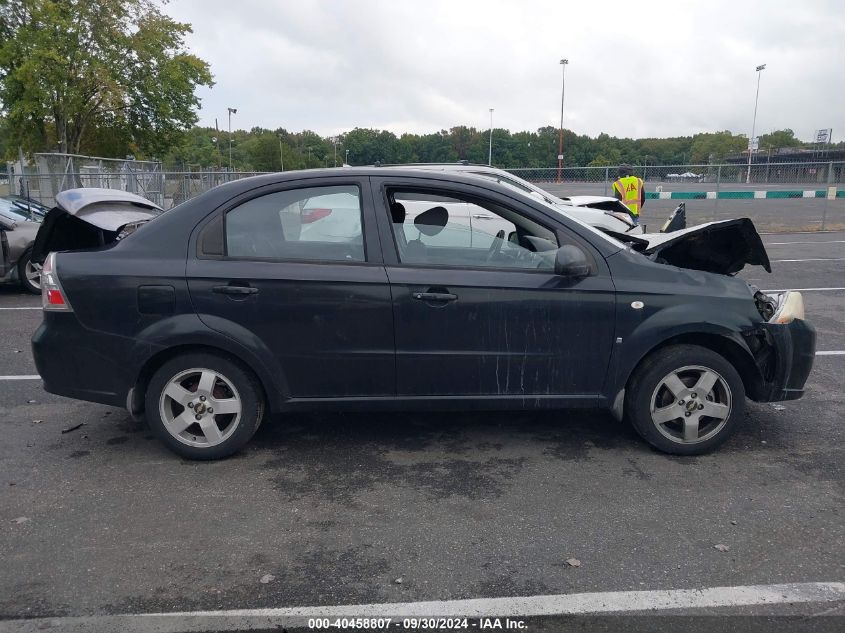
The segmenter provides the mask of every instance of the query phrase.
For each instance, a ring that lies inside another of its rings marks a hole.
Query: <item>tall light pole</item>
[[[748,166],[746,178],[746,184],[750,183],[750,174],[752,162],[752,150],[754,142],[756,127],[756,120],[758,101],[759,97],[760,81],[762,72],[766,67],[766,63],[755,67],[758,74],[758,79],[755,100],[754,112],[751,136],[749,140],[748,151]]]
[[[334,157],[333,166],[337,168],[337,147],[338,143],[337,141],[337,137],[335,137],[331,140],[333,140],[334,150]]]
[[[279,137],[280,155],[280,159],[281,171],[284,171],[283,152],[283,146],[282,141],[283,137],[281,133],[277,136]]]
[[[232,143],[231,124],[231,120],[232,114],[237,114],[237,109],[235,108],[228,107],[228,123],[229,145],[229,171],[232,172]]]
[[[561,112],[559,134],[559,142],[558,165],[557,181],[560,183],[562,178],[563,156],[563,134],[564,112],[565,82],[565,69],[568,64],[568,59],[561,59],[559,62],[562,68],[562,83],[561,106]]]
[[[345,153],[345,164],[349,165],[349,154],[350,150],[346,148]]]
[[[488,165],[492,166],[492,143],[493,121],[493,116],[494,108],[489,108],[490,118],[490,127],[489,140],[488,161]]]

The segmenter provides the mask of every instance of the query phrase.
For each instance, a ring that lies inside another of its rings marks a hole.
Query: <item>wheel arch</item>
[[[756,394],[763,380],[761,371],[748,347],[742,342],[739,334],[725,334],[710,332],[692,332],[678,333],[663,340],[643,352],[619,381],[620,388],[615,392],[612,404],[612,413],[619,420],[623,418],[625,393],[632,379],[646,362],[657,353],[670,346],[683,344],[699,346],[711,350],[724,358],[737,370],[747,394]]]
[[[159,351],[147,358],[137,373],[134,384],[127,394],[126,408],[133,417],[139,417],[143,414],[146,392],[152,377],[159,368],[172,359],[188,353],[208,353],[217,355],[236,363],[255,377],[262,389],[262,397],[266,405],[272,410],[277,410],[279,406],[277,399],[278,390],[273,389],[272,382],[265,372],[256,369],[255,365],[231,350],[205,343],[187,343],[168,347]]]

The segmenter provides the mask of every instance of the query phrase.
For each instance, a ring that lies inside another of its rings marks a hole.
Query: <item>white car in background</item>
[[[547,192],[541,188],[506,171],[488,166],[464,163],[428,164],[398,165],[389,167],[398,167],[437,171],[459,172],[491,179],[531,196],[542,200],[562,213],[572,216],[594,227],[607,232],[629,234],[643,234],[643,227],[635,223],[627,207],[615,198],[604,196],[573,196],[561,198]]]

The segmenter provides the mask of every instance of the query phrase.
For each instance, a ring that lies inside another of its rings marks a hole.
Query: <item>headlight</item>
[[[780,305],[774,315],[770,320],[771,323],[787,324],[796,319],[804,320],[805,316],[805,312],[803,298],[800,292],[789,291],[782,295]]]

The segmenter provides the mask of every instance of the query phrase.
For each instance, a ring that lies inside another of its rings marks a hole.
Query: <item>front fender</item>
[[[617,303],[617,321],[620,325],[611,360],[611,366],[604,394],[610,403],[618,401],[620,392],[624,389],[634,369],[650,352],[673,340],[681,342],[694,342],[697,337],[701,344],[711,348],[714,341],[719,350],[730,348],[732,362],[740,364],[739,371],[751,368],[759,375],[759,368],[743,334],[757,331],[760,325],[751,320],[743,311],[733,310],[720,299],[707,303],[698,301],[672,305],[647,311],[645,307],[638,316],[631,316],[630,302],[621,301]]]

